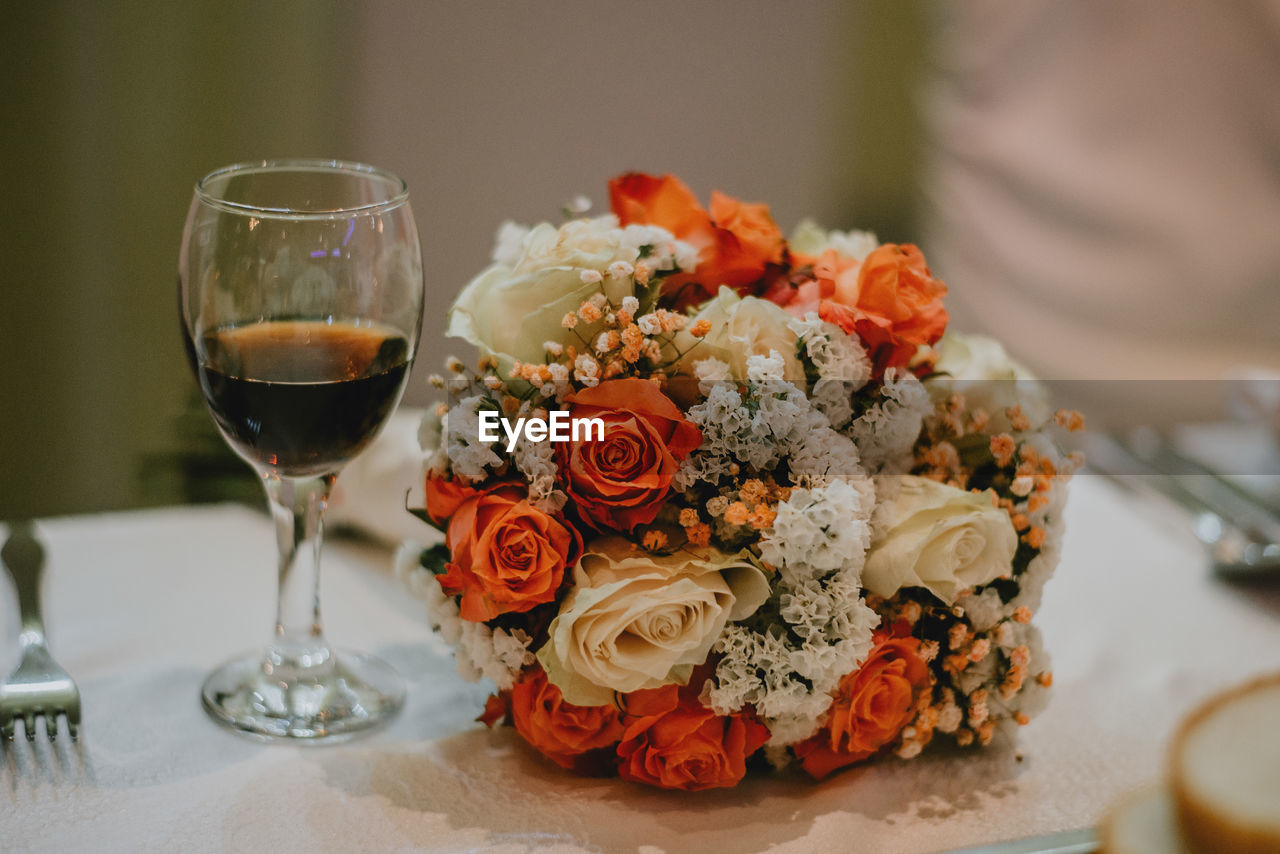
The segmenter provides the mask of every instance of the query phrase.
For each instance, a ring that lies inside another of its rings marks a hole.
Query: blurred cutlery
[[[1089,467],[1126,489],[1139,492],[1154,492],[1173,502],[1192,516],[1191,530],[1208,551],[1216,574],[1226,579],[1242,582],[1280,581],[1280,518],[1255,501],[1235,494],[1213,479],[1226,480],[1212,474],[1170,474],[1188,469],[1171,466],[1168,452],[1139,452],[1113,437],[1095,434],[1089,438],[1086,453]]]
[[[1280,504],[1255,491],[1246,488],[1239,483],[1180,451],[1167,437],[1152,429],[1144,428],[1131,433],[1126,444],[1138,457],[1160,471],[1179,478],[1180,483],[1200,495],[1209,503],[1226,508],[1235,518],[1251,520],[1262,528],[1280,529]]]

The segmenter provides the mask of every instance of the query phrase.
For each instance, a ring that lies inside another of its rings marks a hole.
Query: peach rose
[[[449,521],[446,540],[452,558],[438,582],[448,595],[461,594],[460,617],[476,622],[490,620],[503,613],[528,611],[539,604],[553,601],[561,585],[566,566],[576,563],[583,544],[576,530],[531,505],[523,488],[507,485],[477,493],[459,503]]]
[[[600,773],[612,770],[615,760],[612,748],[622,737],[623,727],[618,710],[612,706],[578,706],[565,702],[559,689],[547,679],[545,672],[538,666],[524,673],[510,692],[510,715],[516,729],[529,744],[562,767],[578,773]]]
[[[674,686],[660,688],[626,694],[625,729],[617,751],[620,762],[618,773],[621,778],[664,788],[691,791],[734,786],[745,776],[747,759],[768,741],[770,732],[750,710],[719,717],[688,691],[681,691]]]
[[[585,521],[597,528],[630,530],[655,518],[681,460],[702,442],[699,428],[684,418],[682,411],[653,384],[639,378],[619,378],[567,396],[571,418],[600,418],[605,422],[603,440],[575,441],[556,445],[564,487]]]
[[[793,748],[804,769],[815,778],[821,779],[837,769],[869,757],[894,740],[915,715],[918,698],[931,682],[927,664],[918,656],[919,640],[909,637],[899,637],[897,633],[877,632],[877,644],[860,668],[845,676],[840,682],[826,721],[817,734]]]
[[[884,244],[868,255],[857,269],[856,302],[848,302],[847,291],[836,288],[836,299],[824,302],[818,311],[822,318],[861,338],[871,358],[877,377],[890,367],[906,367],[920,345],[932,345],[942,337],[948,322],[948,315],[942,301],[948,289],[941,281],[933,277],[919,249],[913,245]]]
[[[851,306],[856,304],[858,293],[858,274],[862,262],[829,248],[814,257],[793,252],[792,261],[797,268],[811,268],[811,278],[800,280],[794,288],[780,291],[770,295],[782,303],[789,312],[801,317],[810,312],[818,312],[824,303],[833,302],[842,305]]]
[[[932,345],[942,337],[949,318],[942,302],[947,286],[932,276],[919,249],[912,245],[883,244],[860,261],[829,247],[816,256],[792,254],[795,267],[811,267],[811,277],[783,287],[775,287],[766,296],[799,317],[816,310],[822,319],[840,326],[846,333],[858,335],[871,357],[875,376],[881,376],[888,367],[906,367],[921,344]]]
[[[610,181],[611,207],[623,226],[635,223],[660,226],[698,250],[699,263],[694,271],[669,277],[663,284],[664,295],[673,296],[676,307],[682,308],[699,303],[716,294],[721,284],[745,295],[759,292],[769,266],[782,263],[785,256],[785,242],[766,205],[744,203],[718,192],[712,192],[709,212],[703,209],[687,186],[673,176],[655,177],[640,173],[628,173]]]

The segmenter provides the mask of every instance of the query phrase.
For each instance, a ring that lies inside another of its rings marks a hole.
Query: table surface
[[[421,605],[392,577],[390,552],[368,543],[335,540],[327,549],[323,582],[324,617],[331,640],[379,653],[406,675],[411,691],[406,709],[388,729],[362,740],[330,747],[259,745],[224,731],[205,718],[197,697],[202,676],[220,661],[264,641],[274,617],[274,535],[265,517],[236,506],[193,507],[51,519],[38,524],[49,553],[45,600],[52,646],[82,688],[85,735],[77,747],[16,744],[0,753],[0,847],[9,850],[605,851],[927,852],[1092,825],[1116,797],[1159,776],[1171,730],[1190,707],[1209,693],[1280,665],[1280,593],[1232,588],[1210,579],[1199,547],[1176,510],[1134,500],[1095,476],[1080,476],[1072,486],[1065,555],[1037,619],[1055,663],[1054,697],[1048,709],[1010,741],[981,752],[933,754],[854,769],[819,784],[791,775],[753,777],[736,789],[692,795],[654,791],[620,781],[575,779],[538,757],[508,730],[489,731],[474,722],[488,690],[458,678],[447,650],[426,628]],[[0,583],[0,670],[13,665],[17,617],[9,586]]]

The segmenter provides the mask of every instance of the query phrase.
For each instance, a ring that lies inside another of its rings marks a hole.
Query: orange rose
[[[793,748],[804,769],[818,780],[837,769],[869,757],[894,740],[914,716],[920,695],[930,684],[930,675],[927,665],[918,656],[919,640],[909,637],[898,637],[886,632],[878,632],[876,645],[862,666],[841,680],[827,720],[817,734]]]
[[[915,354],[919,345],[932,345],[942,337],[949,317],[942,301],[947,291],[946,286],[932,275],[919,249],[913,245],[884,244],[870,253],[858,267],[854,302],[849,302],[849,288],[837,279],[833,282],[831,299],[823,302],[818,310],[821,318],[859,336],[871,357],[876,375],[881,375],[889,367],[905,367]]]
[[[713,191],[709,213],[700,206],[691,191],[678,179],[669,175],[658,178],[640,173],[628,173],[610,181],[611,207],[623,226],[634,223],[660,226],[697,249],[699,261],[695,270],[678,274],[663,281],[664,295],[674,295],[675,306],[680,308],[699,303],[716,294],[722,284],[744,295],[760,292],[768,266],[782,263],[785,253],[785,241],[764,204],[748,204]]]
[[[485,707],[482,713],[475,720],[484,723],[487,727],[492,728],[500,721],[509,716],[510,691],[506,690],[490,696],[486,699]]]
[[[510,693],[510,712],[515,728],[530,745],[562,767],[580,773],[601,773],[611,771],[616,760],[612,748],[622,738],[623,728],[618,710],[612,706],[579,706],[564,702],[560,690],[548,680],[542,668],[537,667],[525,672]],[[606,754],[597,752],[608,749]]]
[[[433,476],[428,476],[425,483],[425,498],[427,515],[438,525],[443,524],[454,514],[462,503],[477,494],[478,490],[457,480]]]
[[[449,521],[446,540],[452,559],[439,579],[442,589],[449,595],[461,594],[460,615],[470,621],[487,621],[503,613],[528,611],[539,604],[553,601],[562,582],[566,566],[576,562],[581,552],[581,538],[575,530],[530,504],[523,488],[507,485],[476,493],[459,503]]]
[[[746,774],[745,761],[769,740],[769,730],[749,711],[721,717],[702,705],[697,697],[672,685],[626,694],[625,730],[616,752],[621,761],[617,772],[622,778],[665,788],[692,791],[736,785]]]
[[[701,443],[701,434],[695,425],[685,419],[681,410],[650,381],[635,378],[618,378],[567,396],[571,418],[600,418],[605,422],[603,440],[575,441],[556,445],[564,487],[585,521],[599,529],[630,529],[654,520],[667,493],[680,461]]]

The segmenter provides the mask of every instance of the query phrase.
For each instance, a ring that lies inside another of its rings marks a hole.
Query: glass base
[[[226,663],[209,675],[202,688],[203,707],[217,723],[258,740],[288,740],[300,743],[333,743],[364,734],[392,719],[404,705],[405,685],[399,674],[379,659],[358,653],[331,653],[325,648],[322,665],[303,669],[283,667],[275,651]]]

